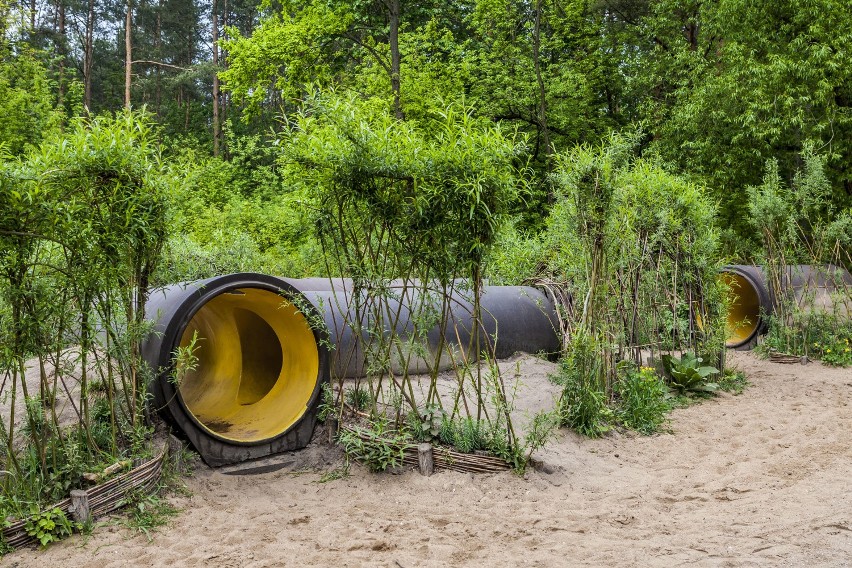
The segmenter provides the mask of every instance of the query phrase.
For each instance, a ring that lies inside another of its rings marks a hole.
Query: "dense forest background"
[[[749,258],[759,241],[747,214],[748,188],[759,186],[770,172],[790,188],[809,157],[817,156],[830,192],[831,211],[845,211],[852,203],[852,57],[852,13],[844,3],[828,0],[797,2],[618,0],[405,2],[401,0],[315,1],[197,0],[1,0],[0,5],[0,113],[0,143],[9,156],[18,156],[66,128],[74,118],[129,108],[146,111],[175,175],[170,192],[174,206],[165,275],[188,277],[244,268],[282,270],[293,276],[323,272],[312,237],[315,220],[303,211],[302,179],[282,162],[278,144],[290,128],[291,118],[322,92],[372,101],[372,107],[428,131],[452,105],[460,105],[476,119],[496,124],[524,143],[514,160],[523,185],[511,206],[514,236],[540,233],[556,196],[554,176],[558,154],[582,143],[597,144],[616,130],[634,137],[634,152],[706,190],[718,207],[723,250],[732,258]]]

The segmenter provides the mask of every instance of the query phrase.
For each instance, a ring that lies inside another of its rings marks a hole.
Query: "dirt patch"
[[[24,550],[5,557],[3,565],[25,567],[84,565],[91,568],[137,566],[215,566],[264,567],[294,565],[321,566],[610,566],[615,565],[668,566],[852,566],[852,371],[811,364],[806,366],[769,363],[738,352],[728,362],[745,371],[753,385],[740,396],[725,396],[673,412],[670,433],[646,437],[614,433],[600,440],[588,440],[566,431],[536,456],[537,467],[522,479],[510,473],[476,476],[444,471],[426,479],[415,472],[375,475],[355,465],[349,478],[319,484],[320,473],[303,473],[298,461],[287,469],[249,476],[227,475],[201,466],[188,483],[193,497],[173,499],[183,512],[149,544],[146,537],[114,526],[97,528],[89,539],[76,536],[43,552]],[[531,358],[521,358],[524,388],[517,406],[533,412],[553,399],[545,378],[553,365]]]

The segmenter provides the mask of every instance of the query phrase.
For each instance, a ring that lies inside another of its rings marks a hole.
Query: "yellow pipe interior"
[[[319,355],[314,336],[305,317],[296,307],[271,291],[253,288],[244,288],[218,295],[203,306],[193,317],[183,333],[180,345],[186,349],[197,332],[194,354],[197,358],[197,365],[181,379],[179,394],[186,408],[201,426],[216,436],[233,442],[256,442],[273,438],[285,432],[302,418],[316,385],[319,367]]]
[[[727,273],[722,276],[730,287],[734,297],[729,310],[727,321],[727,339],[726,346],[731,347],[736,347],[746,342],[756,330],[759,324],[761,304],[757,291],[744,276],[731,273]]]

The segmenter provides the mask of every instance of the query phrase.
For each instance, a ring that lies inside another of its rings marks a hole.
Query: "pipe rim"
[[[758,312],[754,314],[755,320],[751,326],[747,335],[740,333],[731,331],[731,325],[732,311],[728,312],[727,333],[725,347],[734,349],[749,345],[763,330],[766,324],[762,315],[759,310],[765,302],[762,296],[763,286],[748,271],[740,269],[735,266],[728,266],[719,271],[723,278],[738,279],[745,282],[750,287],[750,292],[758,307]],[[739,294],[737,300],[743,298]],[[728,286],[732,287],[729,281]]]
[[[321,387],[327,377],[328,350],[326,346],[327,329],[317,329],[311,322],[323,322],[322,317],[313,305],[302,293],[290,284],[272,276],[255,273],[237,273],[206,280],[196,291],[178,305],[174,314],[180,316],[172,318],[163,334],[160,365],[164,371],[159,374],[159,381],[170,413],[177,419],[176,410],[182,415],[202,434],[219,442],[235,446],[261,446],[282,438],[298,427],[318,401]],[[172,355],[181,343],[185,332],[197,314],[210,302],[222,295],[239,289],[257,289],[280,296],[282,302],[289,301],[309,324],[308,328],[313,335],[317,352],[317,374],[311,393],[299,415],[285,428],[273,435],[263,438],[247,440],[223,436],[200,421],[186,403],[180,391],[169,378],[174,371]],[[303,313],[304,309],[312,313],[308,316]]]

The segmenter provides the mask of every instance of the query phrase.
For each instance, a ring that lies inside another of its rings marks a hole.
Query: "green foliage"
[[[494,443],[495,434],[499,439],[500,431],[495,432],[488,422],[469,417],[455,419],[445,418],[439,431],[439,440],[446,445],[452,446],[462,453],[471,453],[475,451],[491,451],[494,446],[500,447],[500,442]],[[501,446],[505,448],[505,441]]]
[[[157,282],[163,284],[204,278],[226,273],[250,271],[291,276],[289,277],[325,275],[326,268],[314,235],[315,215],[310,206],[310,199],[305,190],[297,190],[285,181],[275,163],[277,152],[274,146],[256,136],[238,137],[229,130],[231,145],[231,161],[203,156],[192,150],[182,150],[169,172],[173,188],[169,195],[169,232],[171,236],[165,247],[163,260],[155,277]]]
[[[781,176],[777,160],[770,160],[766,163],[764,179],[759,186],[748,188],[748,201],[749,221],[762,237],[763,251],[768,262],[789,264],[839,260],[834,258],[837,241],[844,239],[843,230],[834,222],[836,209],[832,201],[832,186],[825,173],[826,156],[817,153],[811,143],[806,143],[801,153],[802,169],[797,169],[790,185]]]
[[[298,11],[282,11],[263,20],[253,31],[251,37],[246,37],[236,29],[229,30],[229,38],[222,45],[228,53],[228,67],[220,75],[227,89],[252,112],[257,112],[272,90],[282,101],[293,101],[305,96],[313,84],[329,85],[336,72],[335,52],[345,44],[326,40],[343,36],[354,19],[353,7],[343,4],[311,2]],[[305,57],[306,50],[313,54],[310,58]]]
[[[465,364],[459,351],[490,358],[478,324],[474,323],[469,344],[455,347],[456,337],[441,336],[436,347],[428,343],[430,329],[451,330],[450,309],[462,298],[470,302],[475,323],[480,317],[479,302],[485,265],[518,190],[513,161],[523,149],[523,143],[473,116],[469,109],[452,104],[427,120],[429,124],[401,121],[386,110],[381,101],[327,93],[319,96],[291,119],[281,141],[283,170],[300,184],[293,191],[304,192],[316,212],[316,233],[326,261],[326,273],[352,277],[352,288],[344,300],[352,309],[347,324],[364,339],[367,398],[358,408],[369,408],[372,418],[384,418],[384,408],[392,408],[394,427],[400,431],[409,424],[416,439],[434,438],[445,416],[486,421],[489,428],[502,427],[507,448],[514,443],[498,367]],[[437,373],[448,357],[457,362],[458,394],[446,411],[438,394]],[[424,393],[416,393],[410,375],[416,365],[427,368],[431,376]],[[472,436],[470,423],[457,440],[466,448]],[[399,323],[401,302],[406,306],[404,331]],[[484,410],[487,405],[497,409],[493,415]]]
[[[210,7],[193,0],[134,4],[131,101],[136,108],[145,105],[156,115],[171,146],[191,146],[206,154],[212,145],[213,74],[218,71],[228,98],[216,100],[220,120],[243,115],[244,121],[231,129],[240,135],[221,144],[223,156],[247,177],[265,170],[254,161],[240,162],[236,156],[264,155],[270,145],[253,143],[259,133],[282,128],[273,117],[298,109],[316,88],[356,92],[388,111],[400,100],[399,116],[424,127],[452,102],[464,101],[479,118],[525,133],[531,142],[520,161],[528,170],[525,199],[512,202],[521,229],[537,231],[554,201],[556,154],[582,142],[596,143],[615,130],[639,123],[645,131],[641,151],[657,156],[683,177],[705,184],[725,219],[724,238],[737,255],[747,256],[754,241],[745,218],[744,188],[760,183],[761,168],[768,159],[777,158],[782,179],[791,179],[807,142],[826,151],[826,176],[833,186],[831,201],[838,207],[849,207],[850,115],[850,54],[835,46],[849,43],[850,11],[836,0],[775,4],[734,1],[719,3],[667,0],[648,2],[501,2],[486,0],[447,3],[351,2],[328,0],[217,3],[220,45],[228,64],[211,62]],[[9,4],[2,33],[3,85],[7,121],[1,128],[16,153],[58,125],[54,105],[79,113],[119,109],[123,104],[123,45],[113,37],[123,22],[123,9],[98,11],[93,60],[83,44],[73,48],[70,31],[60,29],[60,22],[78,22],[85,27],[87,3],[46,4],[37,12],[36,29],[29,30],[30,8],[24,3]]]
[[[297,116],[282,146],[290,175],[313,190],[322,216],[319,223],[320,239],[335,240],[336,246],[351,248],[355,243],[346,242],[341,231],[356,227],[367,236],[389,232],[383,245],[387,247],[386,255],[393,258],[392,271],[412,262],[432,270],[432,276],[441,279],[471,273],[495,242],[497,231],[516,190],[512,161],[523,147],[520,142],[504,135],[501,131],[473,118],[467,110],[451,105],[429,130],[422,130],[375,108],[376,102],[328,95],[315,101],[313,106]],[[349,262],[369,264],[371,259],[355,258]],[[364,268],[355,265],[344,267],[350,270]]]
[[[419,415],[414,413],[410,416],[409,425],[415,440],[422,441],[431,441],[438,438],[443,435],[445,440],[453,438],[452,434],[449,431],[445,432],[445,423],[451,422],[442,408],[436,404],[429,404]]]
[[[561,362],[559,372],[552,379],[563,388],[558,407],[560,423],[573,429],[579,433],[591,437],[598,437],[610,429],[613,413],[609,406],[605,389],[605,370],[602,366],[599,354],[599,345],[593,338],[585,334],[579,334],[573,340],[568,352]]]
[[[636,137],[613,136],[608,143],[598,147],[581,147],[557,157],[559,167],[554,175],[559,194],[547,222],[547,230],[540,238],[537,283],[547,287],[558,300],[564,339],[562,421],[584,433],[597,435],[609,426],[609,403],[619,375],[617,361],[628,361],[634,366],[642,365],[643,351],[662,352],[687,349],[718,354],[725,340],[724,289],[718,279],[719,252],[713,207],[702,188],[668,172],[655,162],[634,157]]]
[[[732,393],[732,394],[737,395],[741,394],[750,383],[743,372],[731,369],[725,369],[721,374],[718,380],[719,390]]]
[[[325,483],[341,479],[347,479],[350,475],[350,465],[348,459],[343,466],[326,471],[320,477],[317,482],[320,483]]]
[[[506,223],[501,229],[497,237],[497,243],[490,252],[488,260],[488,277],[491,285],[521,285],[534,276],[540,267],[541,259],[545,256],[543,239],[537,234],[528,234],[518,229],[515,224]]]
[[[832,188],[826,174],[827,156],[817,153],[811,144],[806,144],[801,154],[802,168],[797,170],[790,185],[781,178],[777,161],[768,161],[763,184],[748,189],[750,222],[760,232],[762,248],[760,256],[770,289],[774,290],[772,313],[767,319],[769,329],[761,349],[816,357],[843,364],[845,352],[839,342],[849,335],[848,314],[852,301],[852,287],[845,279],[841,267],[852,268],[850,252],[850,216],[848,212],[838,213],[832,197]],[[814,273],[804,279],[799,264],[810,265]],[[790,285],[795,279],[804,281],[796,288]]]
[[[334,392],[330,384],[324,383],[321,387],[321,397],[317,415],[317,419],[321,422],[325,422],[330,417],[335,415],[338,409],[335,399]]]
[[[0,165],[0,299],[0,369],[11,408],[24,407],[24,420],[12,413],[2,419],[3,469],[11,472],[0,480],[4,497],[0,505],[2,517],[26,515],[29,505],[39,506],[65,497],[69,489],[79,484],[82,471],[96,470],[100,463],[144,452],[151,433],[143,418],[147,380],[138,345],[149,326],[144,321],[144,307],[151,276],[158,262],[166,227],[163,173],[147,115],[126,113],[75,121],[64,133],[48,139],[22,159]],[[62,426],[61,408],[72,407],[77,415],[74,427]],[[34,387],[28,370],[39,378]]]
[[[554,187],[547,174],[552,172],[555,152],[585,142],[593,142],[605,137],[610,130],[619,125],[618,108],[614,95],[620,88],[619,58],[612,50],[612,37],[599,33],[608,18],[604,11],[583,2],[564,3],[543,0],[532,3],[477,1],[469,19],[470,33],[463,55],[471,63],[466,91],[470,101],[481,115],[498,119],[528,134],[533,142],[531,146],[531,191],[522,213],[522,225],[538,229],[553,199]]]
[[[165,499],[155,494],[135,494],[124,500],[129,514],[125,522],[126,526],[145,535],[150,543],[153,539],[152,532],[168,524],[171,519],[178,514],[179,510],[172,505]]]
[[[0,115],[3,119],[0,123],[0,146],[4,151],[16,156],[22,155],[29,147],[38,145],[43,139],[51,137],[58,129],[62,118],[61,113],[54,108],[54,98],[47,71],[32,50],[25,45],[16,47],[14,54],[7,46],[0,44]]]
[[[58,508],[47,509],[40,512],[37,507],[27,519],[25,526],[25,530],[28,535],[36,538],[39,542],[42,548],[45,548],[51,543],[62,539],[71,535],[75,527],[75,523],[72,523],[67,517],[63,511]]]
[[[714,367],[701,365],[704,359],[687,352],[678,359],[665,353],[662,357],[663,365],[671,386],[681,394],[688,392],[713,392],[718,390],[718,384],[707,381],[708,377],[721,372]]]
[[[646,434],[655,433],[665,421],[667,413],[671,410],[671,405],[668,399],[668,389],[663,379],[650,367],[642,367],[637,370],[631,367],[617,382],[615,388],[619,400],[615,412],[617,420],[627,428]]]
[[[818,354],[822,362],[828,365],[842,367],[852,366],[852,345],[850,345],[850,338],[852,338],[852,330],[848,330],[845,336],[835,336],[825,343],[814,342],[814,352]]]
[[[789,325],[784,325],[775,318],[769,318],[768,332],[757,349],[759,353],[766,354],[772,351],[805,356],[821,361],[828,365],[843,367],[852,366],[852,326],[845,317],[831,314],[821,314],[795,313],[791,319]]]
[[[640,114],[654,137],[653,148],[680,168],[705,179],[719,201],[726,223],[736,227],[728,243],[740,254],[747,253],[750,233],[746,224],[741,189],[758,183],[762,166],[767,159],[779,158],[780,174],[789,179],[798,165],[797,156],[810,139],[819,147],[830,148],[831,175],[835,185],[850,179],[842,164],[848,160],[851,120],[845,109],[849,95],[850,53],[832,48],[849,38],[849,11],[833,0],[804,3],[762,4],[742,1],[717,3],[662,1],[650,3],[646,14],[630,32],[649,41],[634,57],[626,60],[630,82],[640,100]],[[833,198],[837,204],[849,199],[838,192]]]
[[[199,361],[196,351],[200,348],[198,333],[196,329],[191,339],[185,346],[177,346],[173,353],[170,367],[173,371],[170,381],[174,384],[176,388],[180,388],[183,380],[187,375],[196,371],[198,367]]]
[[[371,396],[369,391],[366,387],[358,385],[350,388],[345,391],[345,402],[353,409],[358,411],[370,409],[371,404]]]
[[[184,478],[192,476],[195,470],[195,466],[199,459],[197,453],[182,444],[177,451],[170,450],[164,461],[158,489],[160,492],[167,491],[186,496],[191,496],[191,492],[185,483]]]
[[[522,442],[516,446],[509,456],[505,458],[512,464],[514,471],[518,474],[524,474],[534,452],[543,447],[553,438],[560,424],[560,414],[558,408],[549,412],[541,411],[535,414],[527,425]]]
[[[354,427],[342,429],[338,439],[348,456],[366,465],[371,472],[380,472],[392,467],[401,466],[406,448],[413,447],[408,436],[388,429],[384,422],[379,421],[371,424],[371,428]]]
[[[630,345],[662,342],[669,345],[714,343],[720,348],[723,321],[714,304],[721,296],[716,274],[718,259],[718,234],[714,229],[714,210],[701,188],[668,173],[655,163],[642,160],[631,161],[632,140],[615,136],[609,144],[600,148],[581,148],[560,157],[559,184],[564,193],[548,219],[547,248],[547,271],[555,276],[562,274],[574,281],[575,298],[585,298],[577,318],[585,325],[596,319],[595,326],[610,327],[618,340]],[[660,307],[656,299],[663,294],[673,297],[671,306]],[[655,321],[670,316],[674,318],[670,325],[655,327]],[[673,278],[676,283],[669,292],[667,281]],[[701,327],[695,326],[698,318],[704,323]],[[585,246],[575,247],[578,240]]]

